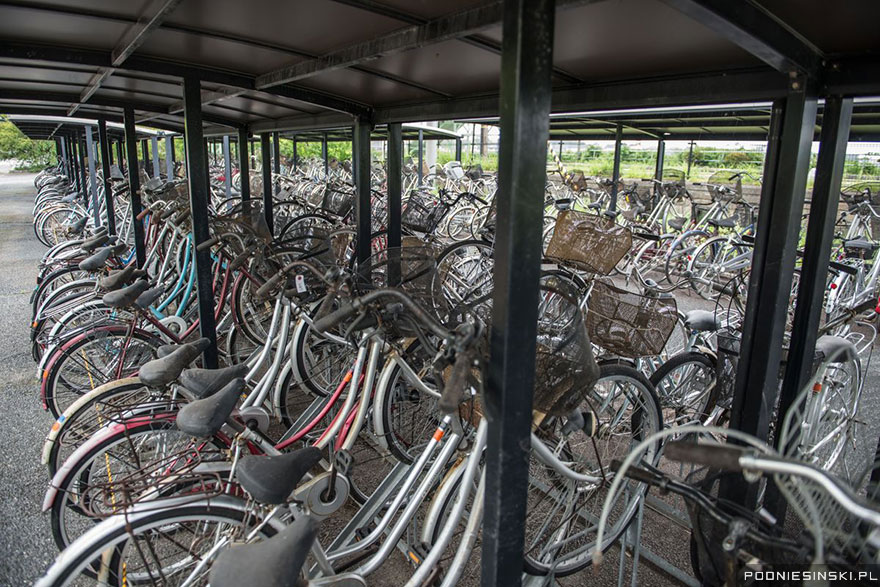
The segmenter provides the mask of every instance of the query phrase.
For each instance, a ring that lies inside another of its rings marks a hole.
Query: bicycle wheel
[[[662,408],[664,423],[669,426],[679,426],[692,423],[703,423],[714,408],[717,400],[718,389],[715,384],[716,362],[713,357],[699,352],[683,352],[672,357],[660,366],[650,378],[650,383],[654,386]]]
[[[77,337],[63,345],[49,362],[44,373],[44,403],[56,419],[83,394],[117,378],[117,373],[127,377],[146,362],[156,357],[156,349],[164,343],[155,335],[139,330],[129,334],[128,327],[103,327]]]
[[[660,405],[650,382],[636,370],[620,364],[603,364],[599,380],[577,408],[585,421],[595,422],[595,427],[583,426],[576,430],[566,418],[545,418],[534,433],[553,454],[577,473],[594,476],[598,481],[591,483],[573,481],[532,453],[530,464],[524,559],[525,569],[528,574],[565,576],[578,572],[592,563],[592,554],[597,548],[604,551],[615,543],[631,522],[646,491],[643,485],[627,480],[613,505],[609,519],[609,531],[602,544],[595,544],[596,523],[614,475],[610,468],[612,460],[623,460],[637,443],[663,427]],[[648,463],[656,462],[660,446],[651,445],[641,456]]]
[[[692,230],[676,238],[668,250],[664,263],[664,271],[668,283],[674,289],[682,286],[687,280],[686,271],[693,254],[697,247],[710,237],[708,232],[701,230]]]
[[[215,556],[219,553],[212,550],[217,541],[241,541],[260,521],[242,500],[228,496],[186,504],[186,499],[174,499],[163,502],[164,508],[146,511],[124,518],[120,516],[105,520],[71,547],[68,555],[57,558],[39,584],[47,587],[63,587],[87,582],[94,584],[95,569],[100,569],[106,585],[117,586],[144,584],[176,585],[184,582],[206,555]],[[258,537],[265,539],[275,535],[277,527],[270,523],[262,527],[257,533]],[[194,584],[206,584],[211,564],[206,564],[194,579]]]
[[[720,294],[726,284],[741,274],[743,268],[739,260],[748,252],[747,248],[730,241],[724,235],[707,240],[695,249],[687,268],[688,280],[692,289],[701,297],[708,300],[715,300]]]

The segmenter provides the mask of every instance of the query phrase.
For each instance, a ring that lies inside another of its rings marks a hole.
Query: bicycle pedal
[[[334,464],[339,474],[348,476],[353,468],[355,460],[349,451],[345,450],[340,450],[335,453],[334,460]]]

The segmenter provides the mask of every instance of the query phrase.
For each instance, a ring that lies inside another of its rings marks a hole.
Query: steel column
[[[80,178],[80,183],[84,204],[88,206],[88,187],[86,183],[87,179],[86,170],[86,158],[87,156],[85,146],[85,141],[81,138],[77,137],[77,144],[78,162]]]
[[[174,137],[169,135],[165,137],[165,152],[166,174],[167,181],[171,181],[175,178],[174,167]]]
[[[107,133],[106,122],[104,119],[99,119],[98,124],[99,145],[101,152],[102,173],[103,177],[105,205],[106,212],[108,233],[112,235],[116,234],[114,196],[110,180],[112,159],[111,158],[112,150],[109,145]]]
[[[483,524],[482,585],[508,586],[521,584],[530,450],[528,440],[532,422],[532,404],[535,367],[535,347],[542,230],[541,213],[544,197],[551,88],[553,34],[555,7],[553,0],[505,0],[504,7],[500,107],[501,141],[499,155],[499,180],[492,316],[488,378],[483,407],[489,422],[486,461],[485,517]]]
[[[690,141],[689,147],[687,171],[685,176],[690,177],[691,169],[693,161],[693,151],[695,143],[694,141]]]
[[[661,137],[658,141],[655,169],[655,179],[662,182],[663,176],[664,165],[665,159],[665,140]],[[659,184],[655,183],[653,191],[655,196],[660,196]]]
[[[390,123],[388,127],[387,185],[387,239],[389,248],[397,248],[401,246],[401,222],[402,188],[403,146],[402,133],[402,127],[400,123]]]
[[[97,187],[95,156],[96,152],[92,135],[92,130],[89,125],[84,128],[86,140],[86,147],[89,175],[89,189],[91,194],[94,224],[96,228],[103,225],[101,218],[99,201]]]
[[[65,140],[62,136],[59,141],[61,152],[61,156],[62,166],[66,175],[67,175],[69,179],[69,164],[67,154],[67,150]]]
[[[613,164],[611,194],[609,209],[614,212],[617,208],[618,185],[620,180],[620,163],[621,157],[622,135],[623,131],[621,123],[617,123],[616,127],[615,142],[615,146]]]
[[[418,135],[418,183],[421,187],[423,183],[423,149],[424,147],[423,130],[419,128]]]
[[[455,160],[461,163],[462,151],[462,139],[458,137],[455,141]]]
[[[150,178],[154,177],[151,169],[149,173],[147,170],[150,169],[149,151],[147,139],[141,139],[141,147],[144,171],[147,173]]]
[[[107,152],[109,164],[112,165],[114,164],[114,152],[113,148],[112,139],[108,144],[108,154]],[[106,120],[105,122],[105,129],[106,127]],[[105,119],[100,119],[103,120]]]
[[[159,145],[157,136],[153,136],[151,139],[152,168],[153,173],[153,177],[157,178],[160,177],[159,152],[158,149],[158,145]]]
[[[327,133],[324,131],[322,139],[322,156],[324,163],[324,173],[326,178],[329,172],[329,159],[328,146]]]
[[[298,161],[297,142],[295,135],[292,140],[293,142],[293,161],[292,166],[294,170],[297,169],[298,165]]]
[[[353,151],[354,167],[353,172],[357,194],[356,199],[356,247],[358,262],[362,263],[370,256],[371,248],[371,159],[370,146],[372,126],[370,121],[358,118],[354,127],[353,144]]]
[[[184,80],[184,105],[185,145],[188,183],[194,240],[195,245],[208,241],[210,237],[208,215],[209,193],[209,180],[202,124],[200,80],[188,76]],[[209,368],[216,368],[218,364],[213,283],[213,266],[210,249],[200,250],[196,249],[195,254],[200,334],[211,341],[211,345],[204,352],[204,367]]]
[[[779,369],[801,217],[817,108],[817,98],[805,94],[802,90],[790,92],[789,97],[773,102],[768,146],[748,292],[746,312],[743,321],[741,347],[731,417],[731,426],[764,439],[768,436],[770,418],[777,396]]]
[[[145,234],[143,222],[137,218],[142,210],[142,206],[140,194],[140,177],[138,163],[137,144],[134,112],[132,108],[128,107],[124,109],[124,123],[129,187],[131,206],[131,214],[134,236],[134,240],[137,264],[138,268],[143,268],[146,259],[145,242]]]
[[[125,158],[123,154],[123,141],[117,141],[117,155],[118,165],[121,171],[125,167]]]
[[[243,201],[250,200],[249,168],[248,151],[248,132],[246,127],[240,127],[238,131],[238,153],[240,173],[241,197]]]
[[[229,135],[224,135],[222,146],[224,162],[225,192],[226,198],[231,198],[232,178],[232,167],[231,163],[230,140]]]
[[[80,177],[79,174],[79,157],[77,147],[77,142],[74,137],[70,137],[70,148],[72,156],[72,165],[73,177],[76,191],[79,192],[82,190]]]
[[[817,333],[821,317],[828,267],[834,232],[853,108],[853,99],[830,96],[825,99],[818,158],[809,216],[804,254],[801,270],[788,359],[781,392],[777,430],[779,430],[785,413],[810,377]]]
[[[273,143],[273,170],[275,174],[280,175],[280,162],[281,158],[280,149],[280,137],[278,132],[272,133]],[[280,193],[280,184],[275,186],[275,194]]]
[[[274,231],[273,222],[273,204],[272,183],[271,152],[270,137],[269,133],[260,134],[262,165],[264,213],[270,231]]]

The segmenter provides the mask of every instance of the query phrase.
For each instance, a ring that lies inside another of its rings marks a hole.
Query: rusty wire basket
[[[619,356],[633,358],[657,355],[661,354],[676,325],[678,317],[677,306],[674,298],[658,297],[650,297],[626,291],[604,282],[596,281],[593,286],[589,296],[586,323],[587,331],[591,341],[605,350]]]
[[[617,224],[612,219],[583,212],[565,210],[558,215],[553,233],[545,254],[547,258],[562,264],[569,265],[581,270],[600,275],[609,275],[632,247],[632,230]]]
[[[599,372],[581,312],[578,305],[578,292],[571,283],[555,275],[547,275],[541,280],[540,300],[536,342],[536,369],[533,408],[552,416],[566,416],[579,405],[598,379]]]
[[[401,226],[408,231],[427,234],[432,234],[446,216],[450,208],[449,204],[431,193],[423,190],[412,190],[403,208],[401,216]]]
[[[321,210],[340,217],[347,215],[352,209],[354,202],[354,186],[337,183],[328,186],[324,193],[321,205]]]

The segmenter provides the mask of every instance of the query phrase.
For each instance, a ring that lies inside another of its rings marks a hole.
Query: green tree
[[[55,163],[55,143],[51,141],[35,141],[28,138],[13,124],[3,118],[0,122],[0,160],[13,159],[22,161],[20,168],[29,170],[42,168]]]

